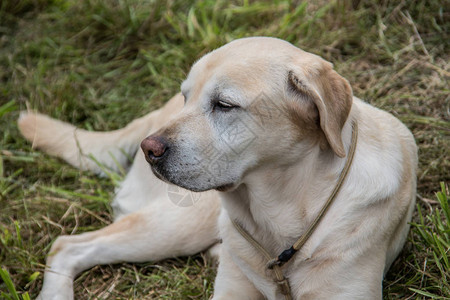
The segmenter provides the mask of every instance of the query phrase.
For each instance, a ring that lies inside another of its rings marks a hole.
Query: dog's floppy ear
[[[350,111],[353,99],[351,87],[347,81],[331,68],[331,64],[324,62],[321,69],[316,73],[307,74],[306,80],[300,80],[301,77],[293,71],[289,71],[288,77],[289,83],[294,90],[310,100],[315,104],[319,113],[321,131],[322,129],[328,142],[334,152],[340,157],[345,157],[346,155],[342,140],[341,133]]]

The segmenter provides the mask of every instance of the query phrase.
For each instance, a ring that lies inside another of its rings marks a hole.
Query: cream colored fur
[[[53,245],[48,258],[41,299],[73,299],[73,280],[78,273],[95,265],[124,261],[138,262],[191,254],[206,250],[222,238],[218,273],[215,284],[214,299],[282,299],[262,256],[233,227],[230,220],[235,219],[257,240],[275,256],[290,247],[312,221],[331,192],[344,165],[351,137],[351,121],[359,122],[359,135],[354,161],[344,185],[328,212],[303,248],[282,270],[291,284],[294,299],[381,299],[383,276],[401,249],[406,238],[415,201],[417,150],[411,132],[391,115],[367,104],[352,95],[348,82],[332,70],[331,64],[286,42],[271,38],[248,38],[234,41],[206,55],[195,64],[181,88],[187,102],[178,94],[162,108],[134,121],[123,129],[107,133],[88,132],[35,113],[24,113],[19,120],[20,131],[34,146],[63,159],[76,167],[101,173],[101,169],[89,158],[89,154],[112,169],[127,162],[125,153],[133,154],[141,140],[148,134],[162,136],[170,140],[172,149],[160,164],[153,166],[153,171],[166,180],[191,190],[205,191],[195,205],[187,208],[177,206],[168,199],[168,184],[155,177],[139,150],[135,159],[112,204],[116,214],[116,222],[100,230],[75,236],[61,236]],[[223,109],[216,105],[219,100],[239,107]]]

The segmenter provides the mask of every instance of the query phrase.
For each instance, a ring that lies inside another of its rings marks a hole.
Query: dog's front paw
[[[74,300],[73,287],[73,277],[71,276],[64,275],[58,272],[46,270],[44,277],[44,283],[41,291],[37,298],[39,300]]]

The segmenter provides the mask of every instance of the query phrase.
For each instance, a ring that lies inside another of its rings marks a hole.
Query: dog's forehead
[[[250,81],[254,82],[253,88],[258,81],[256,77],[260,78],[270,69],[274,68],[270,66],[281,66],[286,58],[285,52],[283,48],[290,46],[295,49],[296,48],[286,42],[271,38],[246,38],[233,41],[205,55],[196,62],[192,67],[186,79],[181,86],[181,91],[185,94],[194,95],[207,85],[213,86],[222,83],[238,85],[246,85]],[[277,49],[271,48],[271,44],[278,45]]]
[[[250,70],[262,66],[277,65],[285,63],[291,58],[297,54],[304,52],[289,43],[275,38],[266,38],[260,37],[258,38],[249,38],[239,39],[229,43],[209,53],[203,57],[193,66],[192,71],[217,71],[236,68],[244,70]]]
[[[287,73],[289,68],[294,67],[305,73],[316,72],[325,61],[318,56],[304,51],[285,41],[274,38],[264,37],[254,37],[235,40],[205,55],[194,64],[186,80],[182,85],[182,92],[190,90],[195,87],[202,86],[213,79],[220,80],[225,80],[246,86],[250,82],[257,83],[259,79],[269,76],[274,79],[278,73]]]

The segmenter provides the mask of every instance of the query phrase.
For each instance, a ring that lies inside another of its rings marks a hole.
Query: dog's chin
[[[233,183],[222,184],[218,185],[204,186],[197,184],[191,183],[181,180],[179,180],[162,171],[157,168],[152,166],[151,169],[154,175],[159,179],[167,183],[173,184],[188,190],[195,192],[202,192],[210,190],[216,190],[222,192],[226,192],[230,191],[234,189],[236,185]]]

